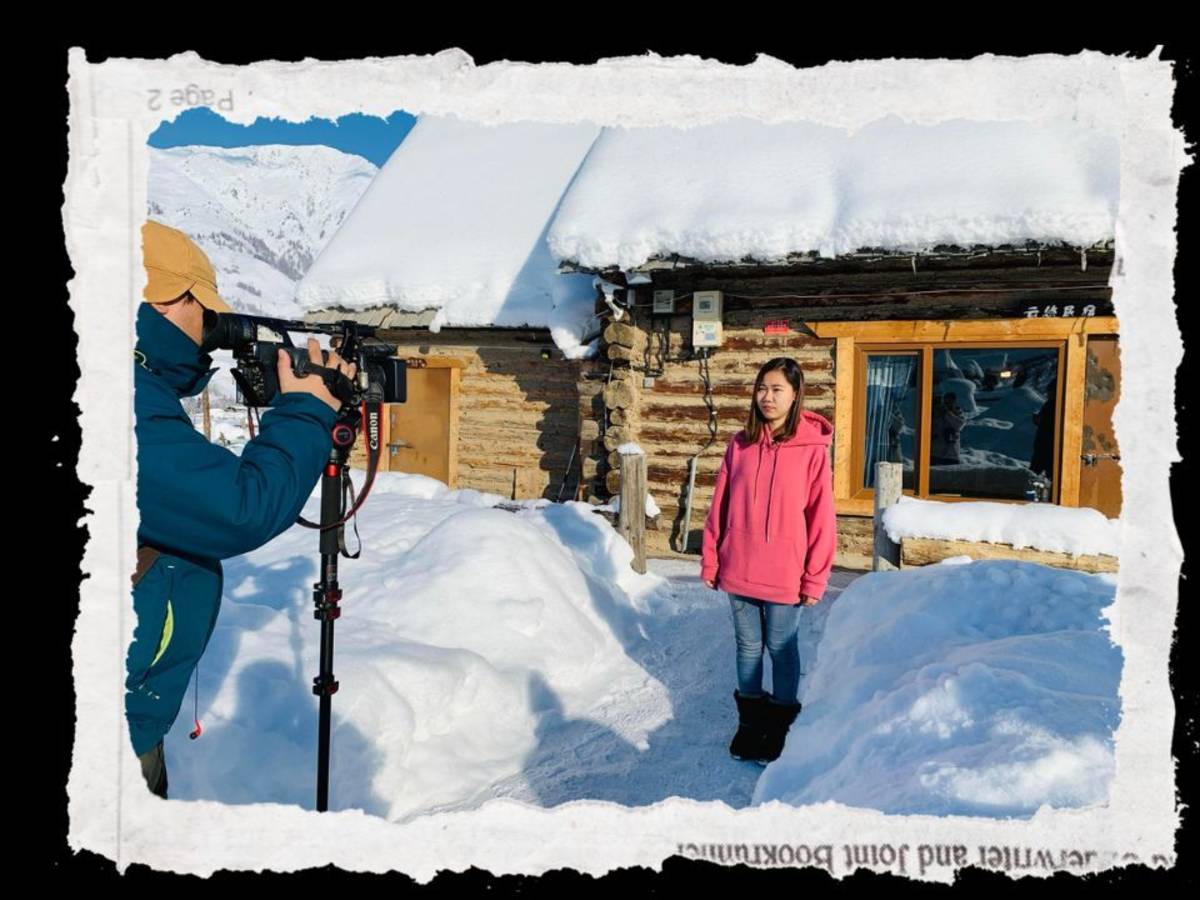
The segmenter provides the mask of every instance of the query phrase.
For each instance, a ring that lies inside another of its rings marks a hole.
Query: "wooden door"
[[[428,365],[435,360],[411,359],[407,371],[407,401],[402,404],[388,404],[387,409],[387,440],[382,468],[427,476],[453,487],[456,476],[457,400],[460,367],[456,366]]]
[[[1079,506],[1093,507],[1112,519],[1119,516],[1122,504],[1120,456],[1112,424],[1112,414],[1119,398],[1120,380],[1119,350],[1116,336],[1088,338],[1082,437],[1079,466]]]

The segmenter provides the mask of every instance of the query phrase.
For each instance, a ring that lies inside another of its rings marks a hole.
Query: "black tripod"
[[[340,615],[341,590],[338,583],[338,556],[342,549],[342,533],[345,515],[345,481],[348,477],[348,456],[355,439],[355,429],[348,424],[338,423],[332,431],[333,445],[321,481],[320,554],[321,558],[320,579],[314,586],[315,618],[321,622],[320,671],[313,684],[313,692],[319,699],[318,763],[317,782],[317,811],[327,811],[330,751],[331,697],[339,689],[333,673],[334,622]]]
[[[342,402],[331,434],[332,448],[321,480],[321,512],[319,524],[297,517],[298,525],[320,530],[320,580],[314,586],[315,618],[321,622],[320,671],[312,686],[319,700],[317,811],[327,811],[330,753],[331,697],[339,688],[333,673],[334,621],[339,618],[342,593],[338,584],[337,559],[339,553],[353,559],[360,555],[346,553],[343,540],[344,524],[354,517],[370,491],[380,460],[383,404],[406,401],[406,361],[396,357],[397,347],[377,339],[374,328],[346,320],[338,323],[320,324],[206,311],[201,346],[207,352],[217,349],[232,349],[237,363],[233,373],[242,401],[250,408],[269,405],[281,390],[276,368],[280,349],[287,352],[297,377],[319,376],[332,396]],[[325,367],[330,355],[324,353],[319,364],[292,343],[290,332],[331,334],[330,346],[357,368],[353,381],[339,370]],[[347,463],[361,425],[366,445],[368,474],[361,495],[355,501]],[[349,511],[346,507],[347,492],[352,502]]]

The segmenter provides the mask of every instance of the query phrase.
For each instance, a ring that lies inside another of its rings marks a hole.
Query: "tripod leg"
[[[319,698],[319,720],[317,774],[317,810],[322,813],[328,809],[328,792],[331,740],[331,700],[338,687],[333,671],[334,639],[334,622],[340,615],[339,603],[342,595],[337,581],[337,565],[340,542],[339,537],[340,528],[329,527],[320,532],[321,568],[321,581],[314,585],[315,618],[321,622],[320,673],[314,680],[313,691]],[[342,488],[344,458],[335,447],[322,479],[321,508],[321,525],[326,526],[340,521],[343,515],[344,496]]]

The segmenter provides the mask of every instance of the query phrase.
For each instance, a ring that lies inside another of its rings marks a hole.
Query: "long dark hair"
[[[776,357],[765,363],[760,369],[755,380],[745,432],[750,442],[756,442],[761,438],[763,430],[770,425],[762,415],[757,402],[757,393],[766,374],[772,371],[781,371],[796,393],[796,397],[780,431],[775,440],[787,440],[794,436],[799,423],[804,405],[804,378],[802,369],[794,359],[786,357]]]

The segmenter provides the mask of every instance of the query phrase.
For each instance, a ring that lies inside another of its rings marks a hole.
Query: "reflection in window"
[[[864,484],[868,489],[874,486],[875,464],[880,461],[903,463],[903,489],[915,489],[915,433],[919,424],[917,416],[918,405],[917,376],[919,358],[916,354],[898,355],[869,354],[867,360],[866,395],[866,435],[864,459]]]
[[[931,415],[929,493],[1012,499],[1051,499],[1052,487],[1058,354],[1053,348],[934,349]]]

